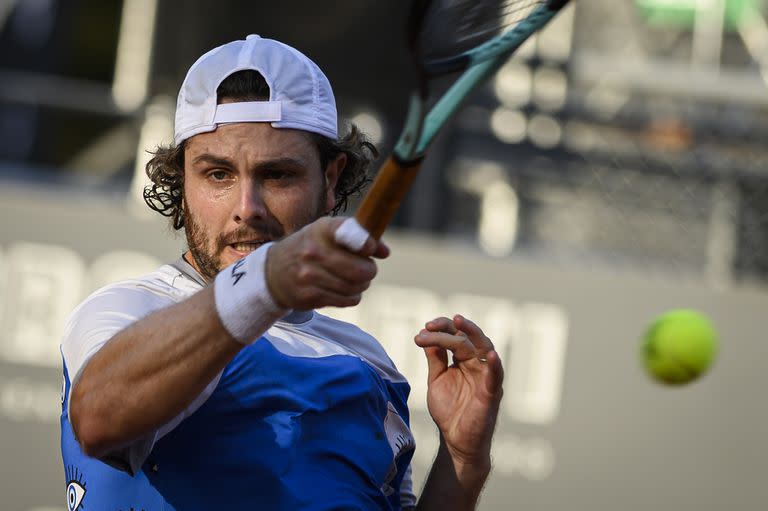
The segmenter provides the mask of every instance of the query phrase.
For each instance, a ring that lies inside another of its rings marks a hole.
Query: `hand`
[[[389,248],[382,242],[369,237],[360,251],[354,252],[336,242],[333,236],[345,218],[323,217],[273,245],[269,251],[266,262],[266,281],[272,297],[283,308],[306,310],[328,306],[346,307],[358,304],[362,294],[369,286],[378,271],[372,258],[386,258],[389,254]]]
[[[441,317],[427,323],[425,328],[415,337],[416,344],[424,348],[428,364],[428,388],[427,401],[429,412],[440,430],[442,439],[452,459],[466,465],[486,466],[490,461],[491,441],[502,395],[503,370],[501,361],[490,340],[477,325],[459,314],[450,319]],[[453,354],[453,364],[448,365],[448,350]]]

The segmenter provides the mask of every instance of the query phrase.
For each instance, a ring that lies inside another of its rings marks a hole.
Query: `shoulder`
[[[128,279],[107,285],[91,293],[73,312],[72,317],[76,317],[84,309],[92,309],[96,307],[107,307],[111,309],[122,306],[128,308],[137,307],[141,308],[146,307],[151,309],[155,306],[165,304],[169,305],[182,300],[200,289],[200,285],[187,278],[172,266],[164,265],[154,271],[141,277]]]
[[[164,297],[178,301],[201,289],[201,285],[193,281],[171,265],[163,265],[154,271],[142,276],[117,282],[103,287],[93,293],[89,298],[108,293],[133,292],[151,294],[155,296]]]
[[[124,280],[98,289],[77,306],[71,314],[65,326],[61,344],[61,350],[67,365],[79,367],[93,353],[116,334],[134,322],[151,313],[179,302],[203,287],[185,277],[171,265],[164,265],[153,272],[138,278]]]

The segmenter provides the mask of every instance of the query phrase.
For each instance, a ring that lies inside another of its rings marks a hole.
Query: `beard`
[[[222,253],[228,245],[245,240],[262,239],[270,241],[277,241],[309,224],[328,213],[322,207],[326,191],[324,189],[314,207],[300,213],[298,221],[287,228],[281,224],[273,217],[245,222],[235,230],[218,234],[215,238],[209,235],[188,208],[186,202],[183,203],[185,226],[185,233],[189,250],[199,271],[206,281],[212,281],[217,274],[229,264],[222,261]]]

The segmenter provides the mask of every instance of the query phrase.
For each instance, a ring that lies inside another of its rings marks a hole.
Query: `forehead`
[[[235,123],[221,125],[213,132],[199,134],[188,139],[185,145],[185,162],[203,154],[209,154],[239,162],[252,163],[289,157],[297,160],[308,166],[319,165],[319,153],[309,133],[296,129],[275,128],[267,123]]]

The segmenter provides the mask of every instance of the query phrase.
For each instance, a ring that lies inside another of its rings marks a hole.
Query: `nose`
[[[266,216],[267,211],[261,187],[251,180],[247,179],[242,182],[239,200],[234,212],[234,220],[238,223],[248,223],[254,220],[263,220]]]

